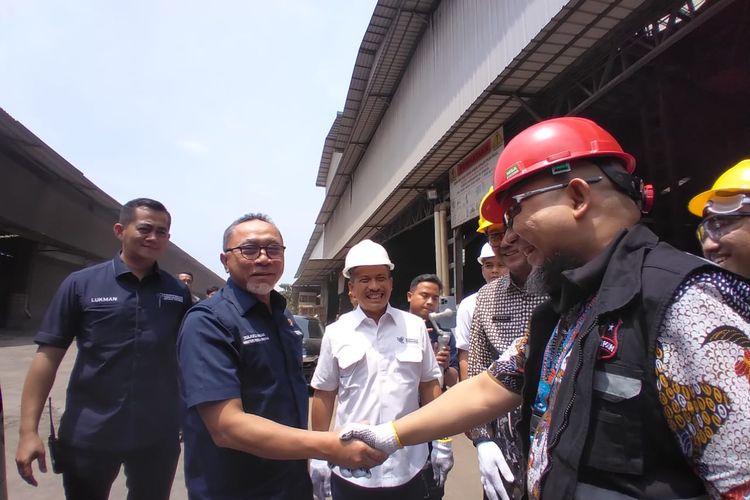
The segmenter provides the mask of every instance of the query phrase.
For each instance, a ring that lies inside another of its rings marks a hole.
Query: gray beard
[[[552,296],[559,295],[562,287],[562,273],[567,270],[574,269],[584,264],[577,259],[556,252],[552,257],[545,260],[541,267],[533,267],[528,277],[525,286],[526,290],[530,293],[540,295],[546,294]]]
[[[246,290],[252,294],[256,295],[260,295],[264,296],[269,294],[274,289],[274,285],[263,284],[253,285],[247,282],[246,286]]]
[[[542,267],[533,267],[526,281],[525,286],[527,292],[536,295],[544,295],[548,293],[547,291],[546,278],[544,270]]]

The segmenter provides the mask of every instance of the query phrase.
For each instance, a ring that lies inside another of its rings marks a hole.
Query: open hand
[[[477,445],[481,481],[487,497],[490,500],[510,500],[509,496],[502,481],[501,476],[509,483],[513,482],[514,478],[500,449],[496,443],[492,441],[485,441]]]
[[[39,486],[34,476],[32,465],[35,459],[38,461],[39,470],[44,473],[47,473],[45,445],[37,433],[30,433],[20,437],[15,460],[19,474],[27,483],[34,486]]]

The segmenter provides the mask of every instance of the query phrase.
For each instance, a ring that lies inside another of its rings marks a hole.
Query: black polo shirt
[[[139,281],[118,256],[112,260],[72,273],[62,283],[48,308],[40,330],[35,338],[35,343],[67,349],[75,338],[78,353],[68,386],[66,408],[61,420],[59,438],[72,446],[97,450],[124,451],[135,450],[177,435],[179,403],[175,346],[179,325],[191,302],[187,288],[175,278],[154,265],[152,272]]]
[[[187,408],[183,432],[185,448],[185,478],[191,500],[220,498],[225,499],[256,498],[286,500],[311,499],[312,493],[306,460],[270,460],[215,445],[196,408],[199,404],[240,398],[245,412],[255,414],[285,425],[307,429],[308,405],[307,387],[302,370],[302,337],[286,307],[286,300],[274,290],[271,294],[272,311],[230,280],[220,291],[193,307],[185,318],[177,341],[183,395]]]

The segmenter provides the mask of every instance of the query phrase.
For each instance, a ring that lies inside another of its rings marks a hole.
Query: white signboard
[[[479,204],[493,182],[494,168],[504,145],[502,129],[494,133],[460,162],[451,169],[450,177],[451,224],[453,228],[479,216]]]

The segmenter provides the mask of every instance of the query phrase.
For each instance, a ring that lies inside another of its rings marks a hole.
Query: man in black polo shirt
[[[248,214],[233,222],[224,233],[221,261],[230,276],[226,286],[194,306],[185,318],[179,334],[178,349],[183,396],[187,407],[183,433],[185,448],[185,479],[191,500],[238,499],[311,500],[312,488],[306,458],[319,458],[344,467],[372,467],[383,462],[387,456],[361,443],[342,443],[335,432],[307,432],[308,391],[302,368],[302,334],[286,307],[286,300],[273,288],[284,271],[284,248],[281,233],[266,215]]]
[[[173,276],[159,268],[156,262],[169,243],[170,215],[162,204],[151,199],[139,198],[124,204],[113,232],[122,243],[121,252],[111,260],[73,273],[64,280],[51,303],[35,340],[39,346],[28,373],[22,394],[20,436],[16,459],[19,475],[30,484],[37,485],[32,470],[32,462],[37,459],[41,471],[46,472],[45,447],[38,433],[39,420],[60,363],[68,347],[76,339],[78,354],[68,387],[66,406],[59,429],[60,449],[64,488],[68,499],[105,500],[121,466],[125,468],[130,499],[168,500],[180,451],[178,439],[178,392],[175,344],[180,321],[191,304],[189,290]]]

